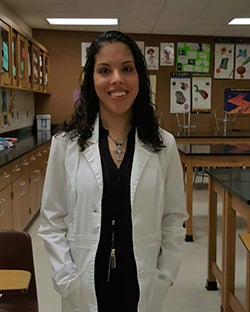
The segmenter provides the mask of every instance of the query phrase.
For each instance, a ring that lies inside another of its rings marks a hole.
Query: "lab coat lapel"
[[[88,147],[84,150],[83,154],[86,158],[94,173],[99,187],[102,193],[103,189],[103,182],[101,165],[101,161],[99,147],[98,141],[99,139],[99,119],[97,116],[95,123],[93,132],[91,137],[88,141]]]
[[[131,203],[133,203],[137,186],[140,180],[143,171],[146,165],[152,154],[139,139],[136,132],[135,144],[135,148],[133,164],[132,170],[131,181]]]

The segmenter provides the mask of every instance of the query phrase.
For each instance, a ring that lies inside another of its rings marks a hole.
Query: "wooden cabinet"
[[[50,67],[49,54],[47,49],[34,39],[24,34],[16,27],[8,25],[5,21],[0,19],[0,42],[2,50],[0,54],[0,67],[1,71],[0,82],[0,86],[22,89],[45,93],[50,93]]]
[[[0,229],[3,230],[11,230],[12,228],[12,214],[11,195],[11,186],[10,184],[0,191]]]
[[[12,229],[12,213],[11,196],[12,192],[11,185],[11,177],[10,166],[8,165],[0,169],[0,229],[4,230],[8,230]]]
[[[11,85],[11,71],[12,73],[11,66],[11,30],[10,26],[9,26],[2,21],[0,19],[0,42],[1,50],[2,50],[0,54],[0,66],[1,72],[0,81],[1,85]]]
[[[43,91],[46,92],[50,92],[50,59],[48,53],[44,52],[43,53]]]
[[[43,90],[43,66],[43,61],[42,52],[37,45],[33,44],[32,45],[31,53],[32,72],[32,88],[35,90]]]
[[[13,229],[16,230],[23,230],[30,221],[31,220],[31,216],[29,204],[29,182],[27,172],[26,173],[19,177],[17,180],[13,181],[12,186],[13,198],[12,202],[13,212]]]
[[[11,42],[12,40],[11,47],[11,60],[12,78],[12,85],[13,87],[17,87],[18,83],[16,82],[18,81],[17,76],[18,58],[18,53],[17,36],[17,32],[16,30],[12,28],[11,31]]]
[[[41,205],[41,200],[44,181],[45,176],[45,172],[44,167],[46,166],[47,160],[46,156],[44,155],[49,155],[43,151],[49,149],[45,147],[38,149],[31,155],[31,159],[29,169],[29,174],[30,196],[30,205],[32,216],[36,214],[39,210]]]
[[[29,84],[29,76],[28,72],[29,66],[28,45],[28,39],[19,33],[17,35],[17,71],[18,83],[18,87],[23,88],[28,88]]]
[[[50,146],[50,142],[48,142],[19,158],[11,162],[10,164],[0,168],[0,230],[5,229],[24,230],[40,209],[42,193]]]

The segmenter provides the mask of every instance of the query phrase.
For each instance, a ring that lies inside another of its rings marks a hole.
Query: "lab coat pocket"
[[[171,281],[167,275],[163,273],[158,270],[156,270],[154,280],[151,286],[147,302],[147,308],[146,312],[151,312],[153,311],[162,312],[166,311],[166,304],[167,294],[171,284]]]

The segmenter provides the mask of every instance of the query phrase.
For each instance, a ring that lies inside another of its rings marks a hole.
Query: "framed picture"
[[[147,47],[149,46],[145,47],[145,57],[147,65],[147,68],[150,70],[158,70],[159,68],[159,48],[157,47]]]

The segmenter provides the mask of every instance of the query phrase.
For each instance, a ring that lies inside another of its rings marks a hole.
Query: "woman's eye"
[[[99,70],[98,68],[98,73],[101,74],[105,74],[109,72],[109,69],[107,68],[100,68]]]
[[[130,72],[134,70],[133,67],[129,66],[127,66],[122,69],[126,72]]]

